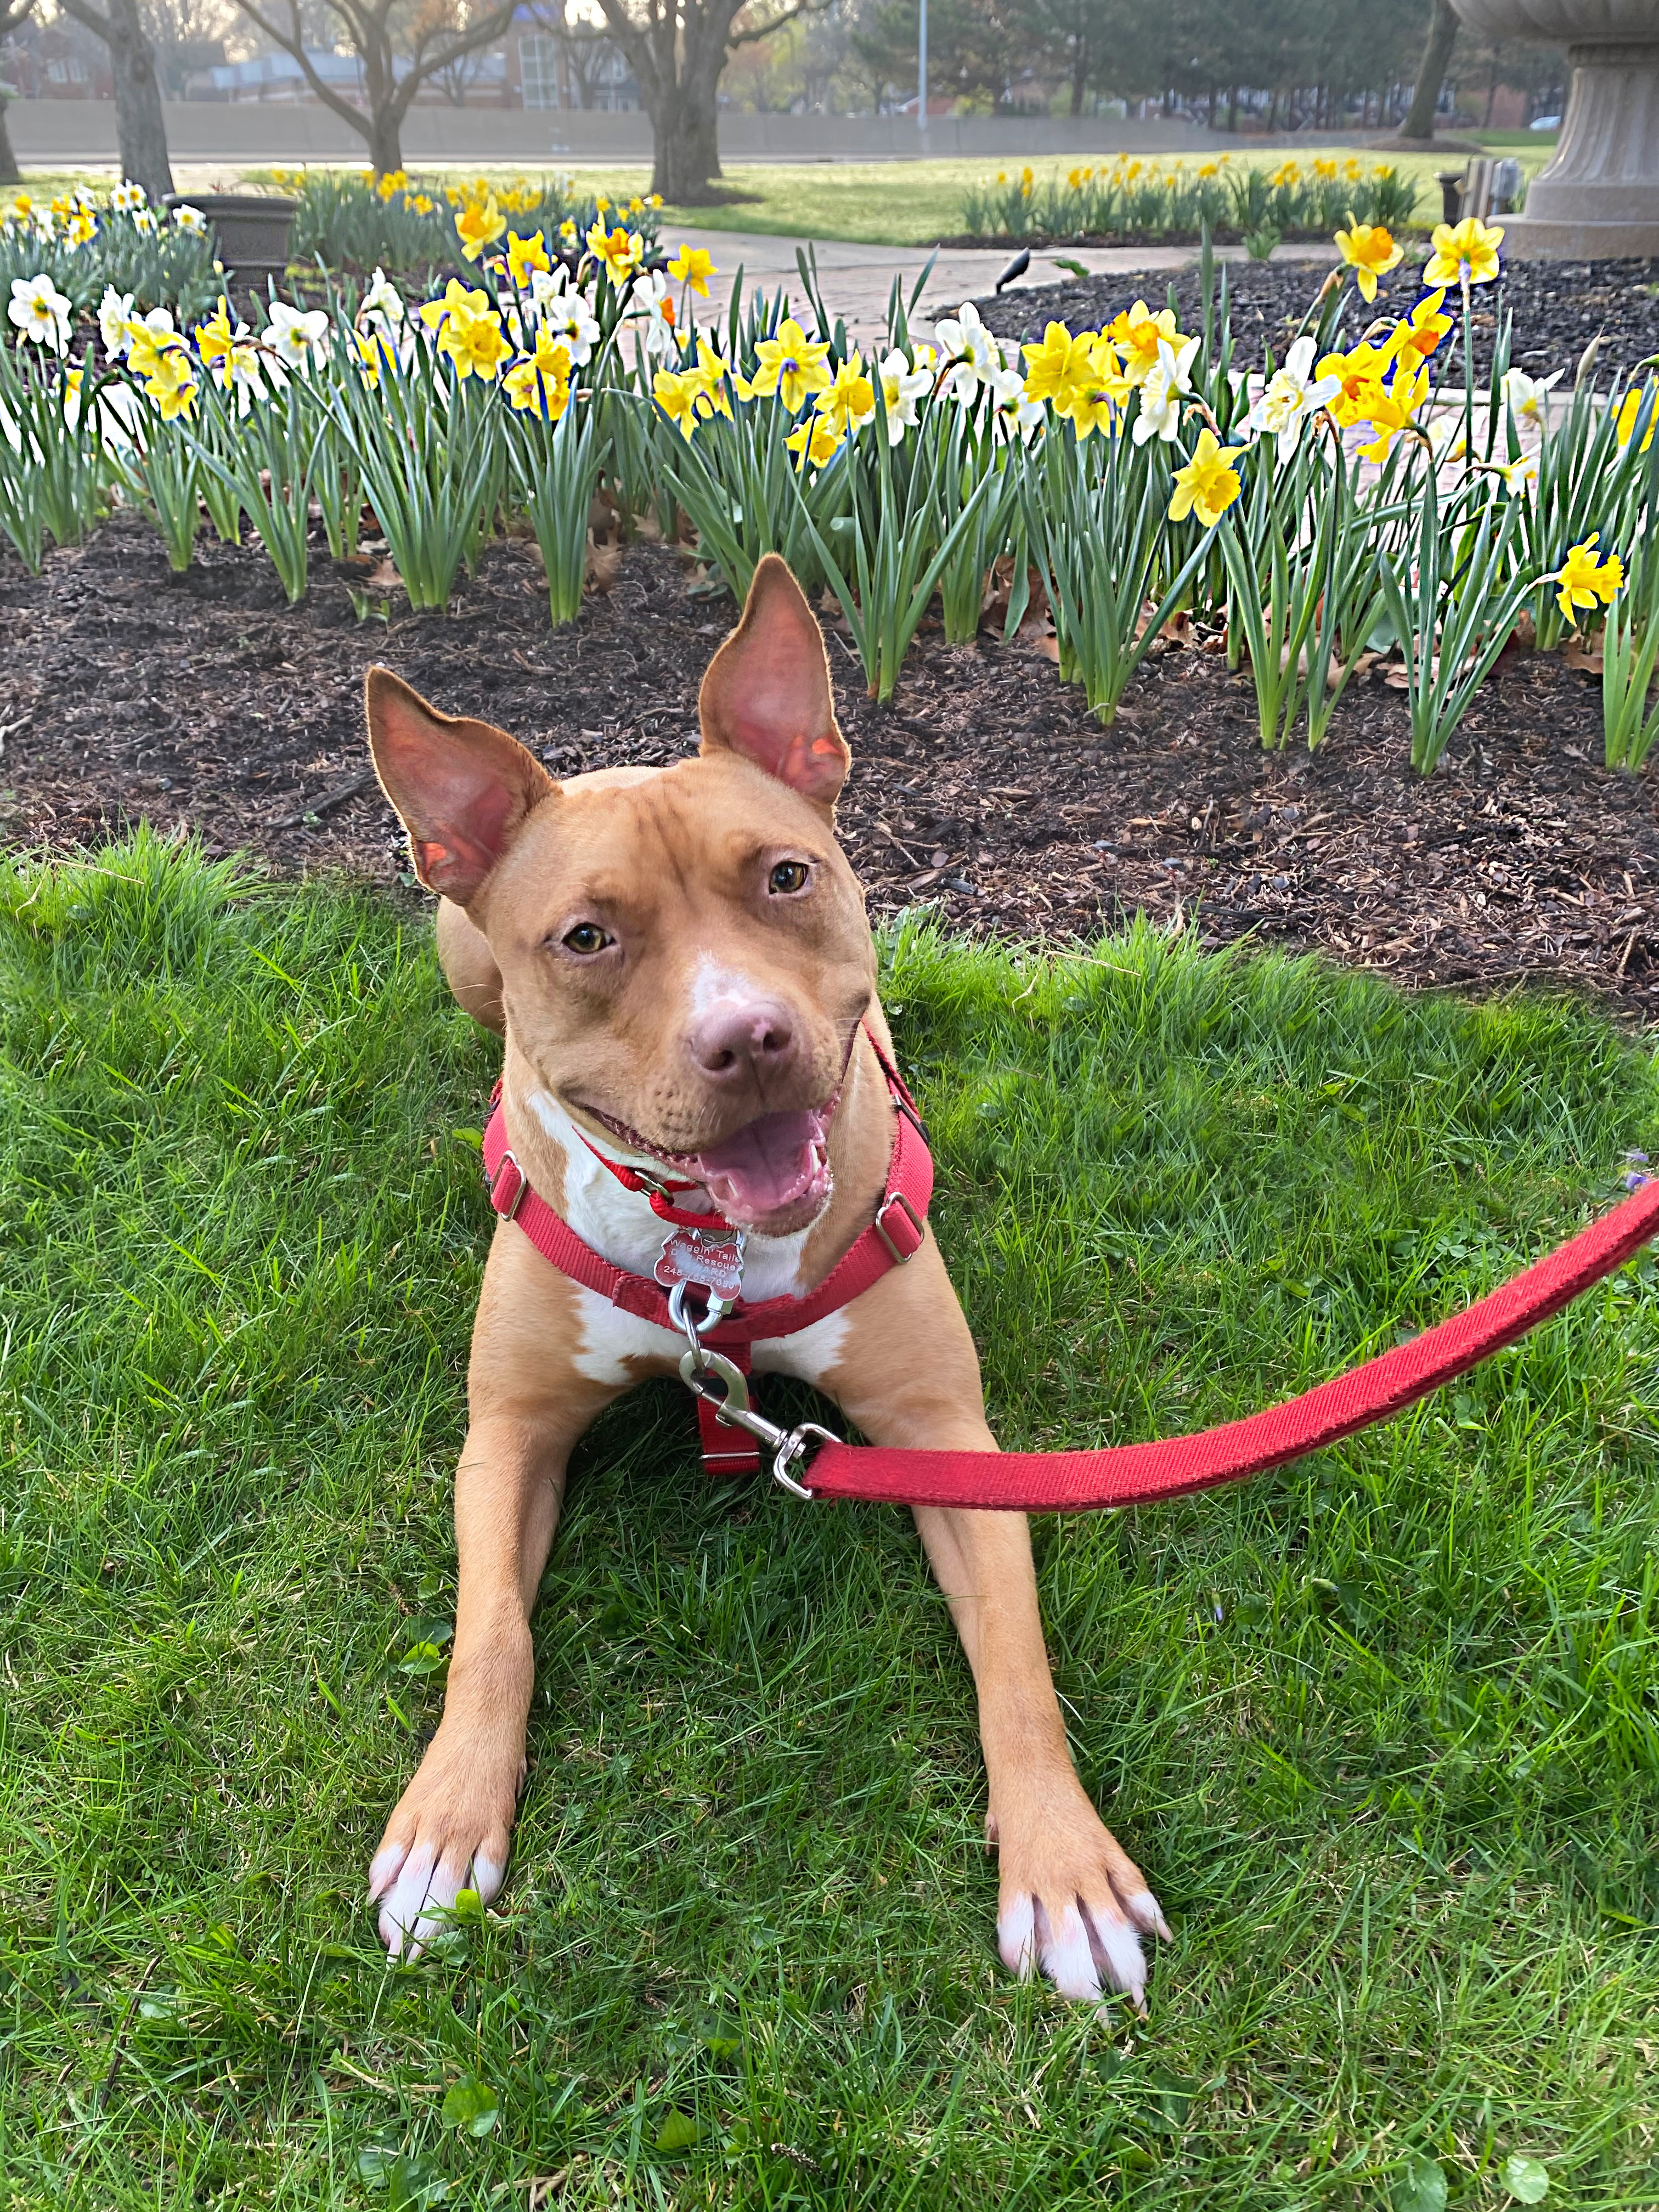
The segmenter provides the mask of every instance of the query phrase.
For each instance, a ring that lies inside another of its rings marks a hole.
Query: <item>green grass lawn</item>
[[[1659,1970],[1658,1284],[1645,1260],[1460,1387],[1382,1431],[1237,1491],[1036,1529],[1049,1641],[1083,1777],[1153,1882],[1177,1933],[1156,1955],[1150,2021],[1098,2021],[1001,1974],[969,1674],[905,1515],[704,1482],[687,1403],[666,1384],[624,1401],[581,1449],[539,1609],[530,1781],[501,1907],[417,1969],[386,1970],[362,1897],[367,1858],[441,1705],[433,1658],[453,1605],[450,1485],[488,1218],[471,1145],[496,1054],[443,992],[423,915],[327,885],[270,886],[144,837],[55,872],[0,872],[0,2194],[7,2212],[386,2205],[523,2206],[531,2178],[565,2175],[556,2206],[1432,2208],[1431,2157],[1462,2208],[1505,2204],[1504,2160],[1544,2160],[1553,2207],[1653,2203]],[[1654,1060],[1589,1011],[1522,999],[1476,1009],[1278,957],[1215,957],[1144,928],[1067,960],[970,951],[909,927],[884,948],[895,1030],[938,1139],[937,1224],[984,1352],[994,1423],[1010,1444],[1127,1439],[1217,1420],[1297,1389],[1483,1292],[1615,1195],[1626,1146],[1659,1150]]]
[[[665,208],[662,219],[666,232],[680,227],[901,246],[927,245],[963,231],[963,193],[1006,166],[987,159],[871,163],[823,162],[728,167],[725,186],[742,197],[716,207]],[[1366,164],[1383,158],[1419,179],[1417,220],[1425,224],[1439,220],[1440,199],[1432,173],[1442,167],[1461,167],[1464,155],[1380,155],[1374,148],[1318,147],[1307,154],[1345,161],[1351,152]],[[575,166],[572,172],[587,186],[623,200],[649,189],[649,167]],[[109,178],[44,171],[26,175],[26,188],[41,199],[80,180],[106,187]],[[501,183],[526,172],[486,164],[423,165],[422,173],[482,173]],[[1553,143],[1519,133],[1523,142],[1514,147],[1529,176],[1548,159]],[[1285,157],[1283,149],[1253,151],[1246,140],[1233,150],[1233,159],[1270,167]],[[1051,158],[1033,164],[1039,179],[1066,173],[1075,162]],[[1212,157],[1195,154],[1170,157],[1170,166],[1191,165]],[[243,173],[256,181],[268,180],[269,170],[253,169]]]

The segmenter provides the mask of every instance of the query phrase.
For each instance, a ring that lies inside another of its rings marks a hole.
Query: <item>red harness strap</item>
[[[702,1344],[727,1356],[747,1374],[750,1346],[756,1340],[795,1334],[852,1302],[893,1267],[911,1259],[925,1241],[926,1218],[933,1183],[933,1161],[913,1097],[868,1029],[865,1030],[896,1109],[894,1141],[884,1194],[874,1217],[823,1282],[803,1297],[782,1297],[750,1304],[743,1301],[715,1327],[701,1332]],[[669,1291],[655,1280],[616,1267],[593,1250],[532,1187],[508,1146],[498,1079],[483,1136],[483,1170],[493,1210],[518,1226],[550,1263],[622,1310],[678,1334],[668,1310]],[[759,1462],[751,1439],[715,1419],[712,1407],[699,1400],[705,1464],[711,1474],[754,1472]],[[655,1206],[661,1218],[707,1228],[720,1218]],[[598,1154],[628,1184],[630,1173]]]

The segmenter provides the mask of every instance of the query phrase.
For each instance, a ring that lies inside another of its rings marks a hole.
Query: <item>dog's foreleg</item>
[[[948,1601],[975,1678],[988,1787],[987,1832],[1000,1852],[999,1946],[1006,1965],[1023,1976],[1041,1969],[1066,1996],[1097,2000],[1108,1986],[1143,2002],[1146,1971],[1140,1935],[1169,1932],[1144,1876],[1103,1824],[1076,1776],[1048,1665],[1027,1522],[1022,1514],[923,1508],[915,1516],[937,1580]],[[872,1443],[929,1449],[996,1449],[983,1413],[977,1354],[932,1237],[909,1264],[888,1274],[858,1301],[830,1387]]]
[[[464,1887],[488,1901],[501,1887],[518,1791],[525,1772],[526,1731],[534,1673],[530,1617],[558,1518],[569,1449],[616,1389],[587,1380],[547,1347],[573,1341],[568,1324],[539,1336],[538,1305],[566,1298],[573,1287],[551,1273],[514,1231],[492,1246],[474,1338],[470,1389],[471,1419],[456,1474],[455,1511],[459,1579],[455,1629],[442,1720],[418,1770],[393,1814],[369,1870],[369,1897],[380,1905],[380,1931],[393,1956],[418,1952]]]
[[[500,1035],[506,1034],[501,975],[488,939],[461,907],[447,898],[440,901],[435,927],[436,945],[441,966],[455,998],[465,1011],[483,1025]]]

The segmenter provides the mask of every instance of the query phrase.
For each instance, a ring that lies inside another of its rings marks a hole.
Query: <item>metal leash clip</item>
[[[689,1348],[679,1362],[680,1377],[695,1395],[713,1406],[719,1424],[742,1428],[773,1449],[772,1479],[798,1498],[811,1503],[816,1493],[793,1478],[788,1470],[806,1449],[809,1437],[830,1443],[841,1441],[819,1425],[807,1420],[787,1431],[768,1419],[750,1406],[746,1378],[732,1360],[702,1345],[701,1331],[717,1326],[736,1303],[708,1292],[706,1310],[700,1322],[688,1310],[685,1292],[691,1286],[682,1281],[671,1291],[668,1302],[670,1318],[687,1336]],[[724,1387],[719,1393],[710,1385],[714,1380]]]

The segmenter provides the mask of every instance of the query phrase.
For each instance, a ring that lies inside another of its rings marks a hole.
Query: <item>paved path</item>
[[[826,306],[843,317],[852,337],[868,343],[885,334],[887,300],[896,275],[908,295],[928,261],[928,249],[821,240],[815,250],[820,287]],[[685,241],[708,249],[716,265],[709,306],[725,307],[736,269],[742,264],[746,290],[786,285],[794,299],[800,294],[796,239],[718,230],[675,228],[665,234],[665,243]],[[940,248],[917,314],[928,322],[953,311],[963,301],[990,293],[1012,257],[1010,249]],[[1021,289],[1060,281],[1069,273],[1056,264],[1054,252],[1083,265],[1090,273],[1176,271],[1194,262],[1197,250],[1188,246],[1126,248],[1067,247],[1032,251],[1030,268],[1017,283]],[[1275,258],[1335,261],[1334,246],[1316,243],[1279,248]],[[1216,258],[1237,262],[1245,258],[1242,247],[1222,247]],[[699,301],[700,315],[706,319],[708,309]]]

